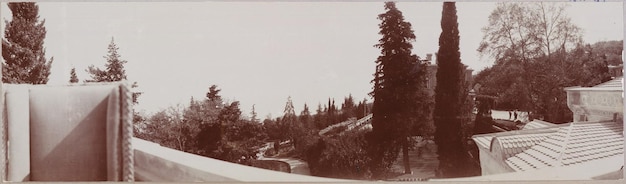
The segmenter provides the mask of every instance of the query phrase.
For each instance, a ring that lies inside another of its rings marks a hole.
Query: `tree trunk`
[[[409,150],[409,143],[407,139],[407,137],[405,137],[402,142],[403,157],[404,169],[405,169],[404,173],[406,174],[410,174],[412,173],[410,165],[408,152]]]

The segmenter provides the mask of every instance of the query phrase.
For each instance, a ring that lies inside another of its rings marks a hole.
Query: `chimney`
[[[429,63],[432,59],[432,54],[430,53],[426,55],[426,61],[429,61]]]

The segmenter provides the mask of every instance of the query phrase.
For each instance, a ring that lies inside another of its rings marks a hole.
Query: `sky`
[[[187,106],[191,98],[204,99],[209,87],[214,84],[220,88],[222,97],[228,101],[239,101],[243,116],[248,116],[254,104],[259,118],[282,116],[285,103],[290,95],[297,113],[301,111],[305,102],[313,112],[319,104],[326,105],[328,98],[333,98],[339,107],[344,97],[350,94],[356,99],[372,101],[368,94],[372,87],[370,83],[375,67],[374,61],[381,52],[374,46],[380,38],[377,15],[384,12],[383,2],[106,2],[39,2],[40,20],[44,18],[47,31],[45,42],[46,57],[54,57],[48,84],[63,85],[68,83],[71,67],[76,68],[78,78],[82,81],[90,77],[84,70],[90,65],[103,68],[106,61],[107,48],[113,37],[122,59],[128,61],[125,67],[129,81],[138,83],[142,92],[136,110],[148,115],[172,106]],[[606,3],[572,3],[567,12],[573,23],[584,29],[583,40],[588,43],[623,39],[623,2]],[[461,61],[476,72],[493,64],[490,58],[480,56],[476,50],[483,36],[481,29],[487,25],[488,16],[496,5],[492,2],[460,2],[456,4],[459,25]],[[440,32],[441,2],[398,2],[397,7],[411,24],[416,36],[413,52],[421,57],[438,50],[438,39]],[[11,13],[4,1],[0,8],[0,18],[10,21]],[[1,21],[0,25],[3,31],[5,23]]]

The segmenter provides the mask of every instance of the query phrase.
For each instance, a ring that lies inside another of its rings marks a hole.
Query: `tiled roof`
[[[504,181],[517,181],[514,183],[543,183],[547,180],[552,181],[561,181],[555,183],[567,183],[567,181],[582,180],[618,180],[623,179],[623,169],[621,169],[624,163],[624,155],[617,155],[605,158],[574,165],[559,167],[553,167],[537,170],[531,170],[520,172],[511,172],[500,174],[496,174],[473,177],[450,178],[442,179],[431,179],[428,181],[440,181],[453,182],[457,181],[477,183],[476,181],[491,183],[491,182]]]
[[[480,148],[491,150],[492,140],[493,142],[494,137],[499,137],[499,141],[506,144],[512,144],[512,147],[519,147],[523,145],[526,145],[531,142],[535,142],[540,137],[545,137],[550,135],[546,133],[553,133],[557,131],[559,126],[566,126],[562,124],[560,125],[553,124],[553,126],[548,126],[531,130],[530,129],[526,129],[514,131],[498,132],[497,133],[481,134],[472,136],[472,138]],[[503,148],[509,147],[508,145]]]
[[[592,87],[578,87],[580,86],[572,87],[568,87],[564,89],[567,91],[585,90],[598,91],[623,91],[623,77],[618,77],[614,79],[597,85]]]
[[[548,137],[556,132],[544,132],[542,133],[538,133],[518,135],[502,136],[494,137],[492,141],[492,148],[498,146],[501,151],[504,158],[509,158],[517,154],[522,152],[546,139]],[[497,143],[499,145],[493,145]]]
[[[494,136],[490,134],[491,135],[487,135],[484,134],[480,135],[476,135],[471,138],[475,141],[475,142],[479,148],[487,149],[491,149],[490,148],[491,141]]]
[[[549,136],[543,141],[516,155],[507,159],[505,162],[515,171],[522,171],[538,169],[549,167],[574,165],[617,155],[623,154],[624,141],[623,130],[623,125],[615,122],[577,122],[568,124],[570,126],[560,126],[557,132]]]
[[[534,120],[530,122],[526,123],[522,129],[523,130],[535,129],[548,127],[555,126],[555,124],[544,121],[538,120]]]
[[[593,87],[622,87],[623,85],[622,81],[623,77],[618,77],[614,79],[597,85]]]

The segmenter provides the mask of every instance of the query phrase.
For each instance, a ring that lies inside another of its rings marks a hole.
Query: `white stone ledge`
[[[550,167],[541,169],[517,172],[513,172],[489,175],[482,176],[458,178],[440,179],[432,179],[428,181],[434,181],[457,182],[461,181],[465,182],[488,181],[530,181],[543,183],[547,181],[559,181],[590,180],[619,180],[623,179],[623,170],[621,170],[624,164],[624,154],[621,154],[609,157],[576,165],[566,166]],[[579,182],[582,183],[589,183],[587,182]]]
[[[201,156],[180,151],[161,146],[155,143],[137,138],[133,138],[135,173],[135,178],[139,181],[170,182],[230,182],[234,181],[245,182],[347,182],[351,180],[345,180],[292,174],[241,165]]]

